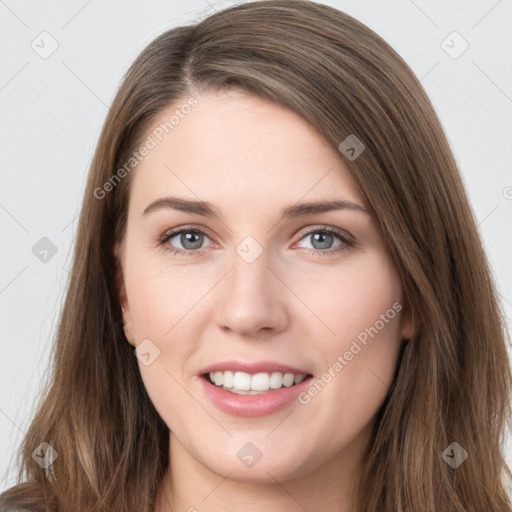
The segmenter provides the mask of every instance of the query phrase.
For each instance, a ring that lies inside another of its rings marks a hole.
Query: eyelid
[[[306,236],[312,233],[319,232],[330,232],[334,233],[338,235],[349,242],[355,244],[355,237],[345,230],[333,226],[323,225],[318,225],[306,228],[300,232],[297,236],[300,236],[299,241]]]
[[[354,242],[355,238],[348,231],[332,226],[319,224],[317,225],[310,226],[299,231],[296,236],[301,239],[309,233],[325,230],[326,231],[332,231]],[[195,231],[200,232],[206,235],[211,239],[213,238],[207,227],[190,224],[179,226],[166,230],[159,238],[159,240],[166,238],[170,235],[174,235],[178,234],[182,231]]]
[[[323,225],[314,225],[303,229],[295,236],[299,239],[290,247],[294,247],[306,237],[310,234],[320,232],[331,233],[340,238],[341,244],[345,246],[344,248],[339,248],[320,250],[321,249],[301,248],[306,251],[317,254],[327,255],[338,252],[349,247],[356,246],[355,238],[351,234],[344,230],[333,226]],[[156,241],[161,245],[165,245],[172,238],[184,232],[194,232],[202,234],[209,238],[214,244],[215,242],[208,229],[203,226],[189,225],[183,225],[166,230]],[[191,255],[200,255],[210,246],[198,249],[182,249],[173,246],[165,248],[176,254],[184,256]]]
[[[157,240],[160,241],[171,238],[184,231],[191,232],[198,232],[203,234],[207,236],[211,239],[213,238],[209,230],[203,226],[197,226],[192,224],[188,225],[179,226],[169,229],[165,230],[161,236],[159,236]]]

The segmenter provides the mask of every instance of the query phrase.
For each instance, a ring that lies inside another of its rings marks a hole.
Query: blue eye
[[[314,254],[327,255],[337,253],[347,249],[353,246],[354,242],[348,238],[348,236],[337,230],[326,228],[319,229],[317,228],[306,233],[300,240],[310,239],[310,247],[305,247],[305,249],[310,249],[310,253]]]
[[[341,252],[355,245],[355,244],[349,236],[340,230],[329,228],[317,228],[303,234],[298,243],[309,238],[310,240],[310,247],[301,247],[314,256],[320,255],[321,256],[333,254]],[[193,256],[201,254],[203,249],[209,246],[203,247],[205,240],[210,240],[206,232],[197,228],[185,228],[176,229],[166,233],[158,240],[160,245],[165,246],[165,250],[181,256]]]
[[[198,250],[203,248],[202,245],[207,236],[205,232],[199,229],[181,228],[163,235],[165,236],[159,242],[166,245],[166,249],[172,251],[170,252],[186,255],[191,255],[198,252]],[[175,245],[177,243],[181,244],[182,248],[176,248]],[[174,243],[170,243],[173,239],[177,239]]]

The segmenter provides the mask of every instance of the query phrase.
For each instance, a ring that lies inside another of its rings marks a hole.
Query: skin
[[[282,209],[300,202],[340,199],[368,208],[339,153],[294,112],[263,99],[232,90],[197,95],[198,105],[140,162],[132,177],[126,235],[115,251],[120,260],[119,296],[122,303],[127,340],[135,347],[148,338],[161,352],[148,367],[139,361],[140,372],[150,398],[170,430],[170,466],[159,493],[156,511],[245,512],[290,512],[316,510],[343,512],[355,510],[354,483],[375,415],[384,400],[394,375],[401,342],[411,335],[411,320],[400,310],[307,405],[295,401],[279,411],[260,417],[238,417],[221,411],[202,393],[198,373],[205,365],[234,358],[246,361],[274,360],[305,369],[320,378],[365,328],[371,327],[395,303],[404,304],[401,282],[375,221],[368,212],[345,209],[280,220]],[[168,196],[207,201],[219,211],[220,219],[163,207],[142,215],[148,204]],[[207,234],[193,248],[178,235],[162,244],[158,240],[172,227],[202,228]],[[264,251],[250,264],[234,250],[248,235],[254,238]],[[236,454],[247,441],[255,444],[263,456],[255,465],[246,468]],[[322,232],[322,228],[339,229],[355,242],[351,246],[333,236],[322,243],[303,231]],[[182,99],[161,114],[148,133],[171,115],[187,99]],[[164,248],[194,250],[192,255],[177,255]]]

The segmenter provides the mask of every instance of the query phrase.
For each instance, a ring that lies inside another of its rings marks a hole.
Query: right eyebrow
[[[146,215],[154,211],[166,208],[176,209],[177,210],[196,214],[209,217],[214,217],[219,218],[219,215],[210,203],[203,201],[184,199],[176,197],[166,197],[157,200],[148,205],[143,211],[143,215]]]

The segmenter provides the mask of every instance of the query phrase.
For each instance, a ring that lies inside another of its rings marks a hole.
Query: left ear
[[[404,340],[409,340],[414,338],[418,335],[419,331],[419,323],[418,318],[415,318],[413,309],[411,307],[408,300],[403,300],[403,306],[401,320],[401,338]]]
[[[122,310],[124,329],[125,337],[130,344],[135,347],[135,341],[133,331],[130,308],[128,302],[122,269],[121,254],[121,247],[120,243],[116,243],[114,247],[115,273],[115,280],[117,296]]]

